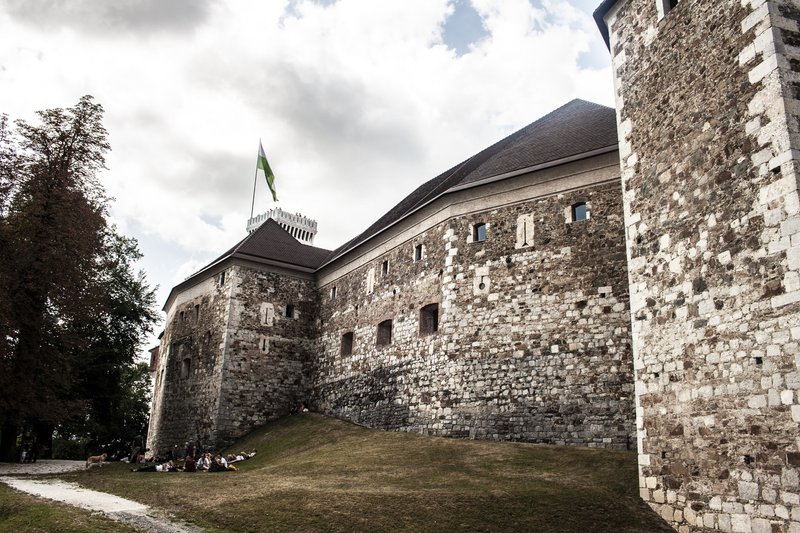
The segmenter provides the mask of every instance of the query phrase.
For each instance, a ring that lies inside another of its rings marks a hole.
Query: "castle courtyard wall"
[[[625,448],[633,444],[633,384],[621,196],[615,153],[594,162],[597,168],[580,168],[572,178],[524,188],[525,179],[504,181],[481,192],[471,191],[462,209],[452,208],[411,217],[408,230],[382,239],[378,247],[351,261],[355,268],[331,267],[320,275],[320,327],[311,403],[317,410],[375,428],[404,430],[444,436],[498,439]],[[421,309],[434,303],[438,308],[438,330],[432,334],[421,331]],[[378,323],[392,319],[391,343],[378,346]],[[586,201],[590,215],[588,220],[571,222],[571,205]],[[486,223],[487,237],[484,242],[474,242],[474,225]],[[352,353],[342,353],[342,336],[353,333]],[[424,245],[424,257],[415,261],[415,246]],[[459,198],[450,198],[447,205],[459,206]]]
[[[654,0],[619,1],[607,18],[616,88],[631,298],[641,496],[679,531],[715,530],[745,532],[800,531],[800,451],[798,439],[800,373],[796,370],[800,335],[800,205],[797,192],[797,100],[798,3],[755,0],[681,1],[661,19]]]

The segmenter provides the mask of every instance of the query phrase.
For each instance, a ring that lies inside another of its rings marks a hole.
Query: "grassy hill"
[[[98,490],[103,490],[161,508],[212,531],[512,531],[639,532],[672,531],[638,497],[635,453],[629,452],[484,441],[464,441],[366,429],[349,423],[311,413],[284,418],[257,430],[240,440],[229,451],[258,449],[258,456],[239,465],[241,471],[221,473],[131,473],[127,465],[119,464],[62,477]]]

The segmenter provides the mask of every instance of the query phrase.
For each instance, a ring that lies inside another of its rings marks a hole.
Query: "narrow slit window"
[[[195,324],[198,323],[199,319],[200,307],[199,305],[195,305],[194,308],[194,320]]]
[[[588,220],[588,210],[586,202],[579,202],[575,204],[571,207],[572,215],[572,221],[574,222]]]
[[[438,331],[439,319],[439,313],[438,304],[434,303],[422,307],[420,311],[420,320],[419,331],[420,335],[428,335]]]
[[[338,287],[334,286],[330,288],[330,299],[335,299],[337,294],[337,288]]]
[[[385,346],[391,344],[392,338],[392,319],[386,320],[378,324],[377,331],[377,340],[376,344],[379,346]]]
[[[487,236],[487,228],[485,223],[478,223],[473,226],[473,242],[482,242],[486,240]]]
[[[285,312],[285,317],[288,318],[294,318],[294,314],[295,306],[291,304],[287,304]]]
[[[386,259],[382,262],[381,268],[381,272],[383,276],[384,276],[388,275],[389,271],[389,261],[390,260]]]
[[[341,340],[341,355],[345,356],[352,355],[353,349],[353,344],[354,336],[353,332],[348,332],[343,334]]]
[[[414,262],[417,262],[422,260],[424,256],[424,245],[422,244],[417,244],[414,248]]]

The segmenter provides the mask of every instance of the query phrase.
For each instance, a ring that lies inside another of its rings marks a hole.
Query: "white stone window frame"
[[[587,221],[591,219],[591,204],[588,200],[580,199],[576,201],[565,207],[564,212],[565,223],[570,224],[579,222],[583,222]],[[585,205],[586,214],[585,218],[576,220],[574,214],[575,208],[581,204]]]
[[[482,243],[488,241],[488,235],[490,224],[484,221],[480,221],[470,225],[470,230],[467,239],[467,244],[476,243]],[[480,235],[479,235],[481,226],[483,229],[483,239],[479,239]]]
[[[658,13],[658,20],[663,19],[669,12],[677,7],[679,0],[674,0],[674,5],[672,5],[672,0],[656,0],[656,5]]]

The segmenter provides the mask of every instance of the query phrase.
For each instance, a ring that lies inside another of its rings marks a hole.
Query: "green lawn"
[[[4,484],[0,484],[0,532],[29,533],[37,532],[46,533],[63,533],[83,532],[87,533],[104,532],[133,532],[137,530],[95,514],[63,504],[38,499],[32,496],[12,490]]]
[[[638,498],[636,455],[630,452],[498,442],[456,440],[366,429],[346,422],[310,413],[283,418],[246,436],[229,450],[259,449],[257,457],[240,464],[240,472],[213,473],[131,473],[128,465],[117,464],[61,477],[98,490],[102,490],[158,507],[212,531],[511,531],[640,532],[673,531]]]

